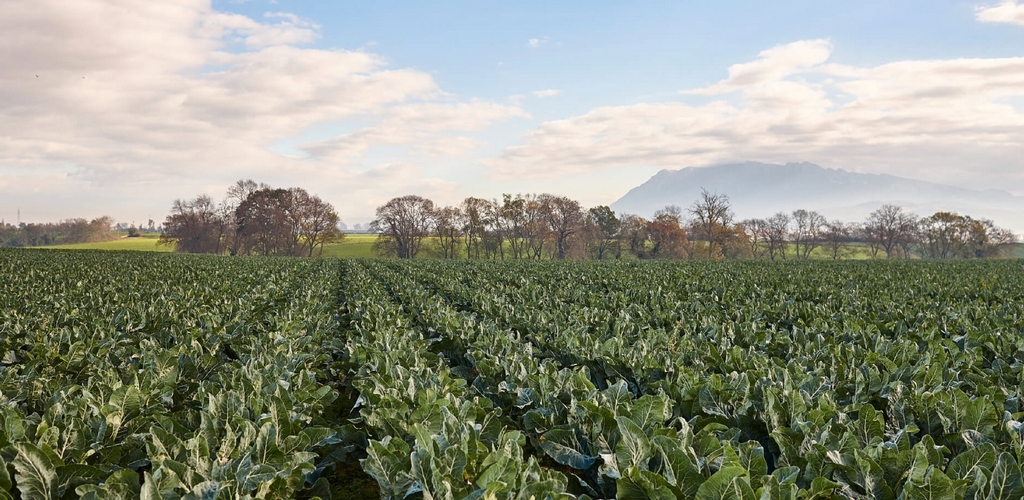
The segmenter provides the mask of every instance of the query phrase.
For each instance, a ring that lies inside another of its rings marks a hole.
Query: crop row
[[[1007,263],[950,266],[932,263],[807,265],[485,264],[430,262],[412,264],[380,261],[361,264],[382,284],[390,300],[402,305],[395,313],[421,343],[448,363],[427,373],[453,374],[464,398],[485,398],[499,411],[500,428],[523,434],[523,451],[552,473],[554,482],[571,496],[642,498],[1019,498],[1023,493],[1020,474],[1022,350],[1019,266]],[[407,429],[369,429],[380,456],[404,457],[388,476],[371,471],[392,498],[404,497],[406,485],[425,489],[424,498],[455,498],[485,494],[485,485],[463,470],[425,480],[413,472],[440,468],[436,446],[419,434],[411,445]],[[362,412],[367,415],[396,402],[383,393]],[[377,378],[377,387],[402,386],[404,379]],[[453,442],[434,428],[434,443]],[[417,411],[414,399],[405,401],[411,415]]]
[[[321,474],[347,444],[329,417],[336,394],[330,385],[334,351],[342,352],[335,319],[337,266],[325,261],[264,261],[135,254],[14,251],[0,253],[0,353],[0,498],[47,499],[70,498],[285,498],[329,489]]]
[[[0,251],[0,498],[297,498],[550,499],[597,498],[650,499],[968,498],[989,500],[1022,498],[1024,355],[1024,267],[1014,262],[919,262],[519,262],[278,260],[117,253]]]

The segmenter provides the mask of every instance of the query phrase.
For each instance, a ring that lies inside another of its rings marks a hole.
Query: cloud
[[[813,161],[829,166],[888,173],[982,187],[997,187],[1024,191],[1024,114],[1009,103],[1024,96],[1024,58],[968,59],[895,62],[873,67],[858,67],[828,63],[830,43],[816,39],[780,46],[762,52],[754,62],[733,65],[724,81],[683,93],[710,96],[705,104],[666,102],[597,108],[579,116],[544,123],[523,138],[521,145],[506,148],[498,157],[483,161],[501,179],[558,178],[607,170],[642,167],[673,168],[740,160],[783,161]]]
[[[556,96],[562,93],[562,91],[557,89],[548,89],[544,90],[533,91],[532,93],[535,97],[542,98],[551,97]]]
[[[380,145],[401,144],[432,158],[467,151],[472,141],[464,133],[482,130],[495,120],[527,114],[516,106],[459,100],[443,92],[427,72],[390,67],[382,57],[359,50],[317,49],[304,46],[319,37],[318,25],[288,13],[270,12],[259,19],[218,11],[206,0],[138,3],[132,0],[39,0],[11,4],[0,19],[0,128],[0,196],[6,203],[37,206],[38,220],[104,214],[120,216],[127,207],[162,218],[171,200],[212,189],[211,195],[222,196],[223,188],[242,176],[287,186],[302,185],[327,195],[346,196],[343,183],[372,183],[351,170],[358,153]],[[301,136],[304,130],[320,124],[355,120],[370,123],[367,131],[338,139],[340,151],[304,160],[286,157],[269,150],[277,142]],[[419,172],[407,166],[404,174]]]
[[[1016,1],[1010,0],[994,6],[976,7],[976,19],[981,22],[1000,23],[1009,23],[1024,26],[1024,3],[1019,3]]]
[[[715,95],[732,91],[751,86],[773,82],[802,70],[812,68],[827,61],[833,48],[828,40],[818,39],[819,40],[800,41],[778,46],[761,52],[757,60],[747,63],[732,65],[728,71],[728,78],[707,88],[684,91],[684,93],[703,95]]]
[[[363,155],[374,146],[400,145],[409,148],[412,153],[434,158],[463,155],[477,146],[476,141],[456,132],[473,132],[483,130],[493,122],[515,117],[529,118],[528,114],[516,105],[501,105],[478,100],[473,100],[467,103],[449,104],[434,103],[393,106],[383,113],[386,117],[379,123],[339,137],[300,146],[301,150],[316,158],[336,162],[346,162]]]
[[[529,39],[527,42],[528,47],[533,48],[538,48],[548,43],[550,37],[544,36],[542,37]]]

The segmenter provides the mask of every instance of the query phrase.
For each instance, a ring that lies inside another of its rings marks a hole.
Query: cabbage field
[[[713,262],[540,262],[260,259],[119,252],[0,250],[0,499],[270,498],[501,499],[1022,499],[1024,449],[1024,268],[1019,261]]]

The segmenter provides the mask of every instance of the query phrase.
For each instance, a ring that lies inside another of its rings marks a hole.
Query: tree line
[[[834,259],[850,258],[858,247],[873,258],[995,258],[1009,256],[1017,237],[1008,230],[995,225],[993,221],[943,211],[923,218],[897,205],[885,204],[870,214],[865,221],[852,223],[828,219],[816,211],[803,209],[776,213],[770,217],[736,220],[728,196],[703,190],[701,197],[686,209],[671,205],[659,210],[650,220],[633,214],[617,214],[605,205],[586,209],[577,200],[549,194],[506,194],[500,199],[467,198],[458,206],[437,206],[429,199],[414,195],[394,198],[378,208],[370,228],[379,235],[374,247],[381,256],[404,258],[427,256],[441,258],[518,259],[729,259],[806,260],[816,251]]]
[[[90,220],[79,218],[68,219],[55,223],[22,223],[18,225],[0,223],[0,247],[27,247],[63,244],[86,243],[110,240],[117,237],[111,233],[111,228],[114,223],[112,218],[104,216]]]
[[[238,181],[229,188],[224,199],[218,203],[207,195],[200,195],[192,199],[174,201],[171,212],[166,218],[160,240],[162,244],[173,245],[177,252],[243,255],[282,256],[313,256],[322,254],[325,244],[338,241],[344,236],[338,228],[339,218],[333,206],[301,188],[274,188],[266,184],[247,179]]]

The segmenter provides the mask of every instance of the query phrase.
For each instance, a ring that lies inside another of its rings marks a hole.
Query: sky
[[[398,195],[417,194],[451,205],[468,196],[500,197],[502,193],[548,192],[573,197],[587,206],[610,204],[660,170],[738,161],[802,162],[866,173],[884,173],[978,189],[1001,189],[1024,196],[1024,1],[895,0],[846,2],[796,1],[454,1],[170,0],[152,3],[133,0],[0,0],[0,220],[35,222],[107,215],[124,222],[163,221],[174,200],[206,194],[220,200],[231,183],[247,177],[279,187],[302,187],[333,204],[348,225],[372,220],[375,207]]]

